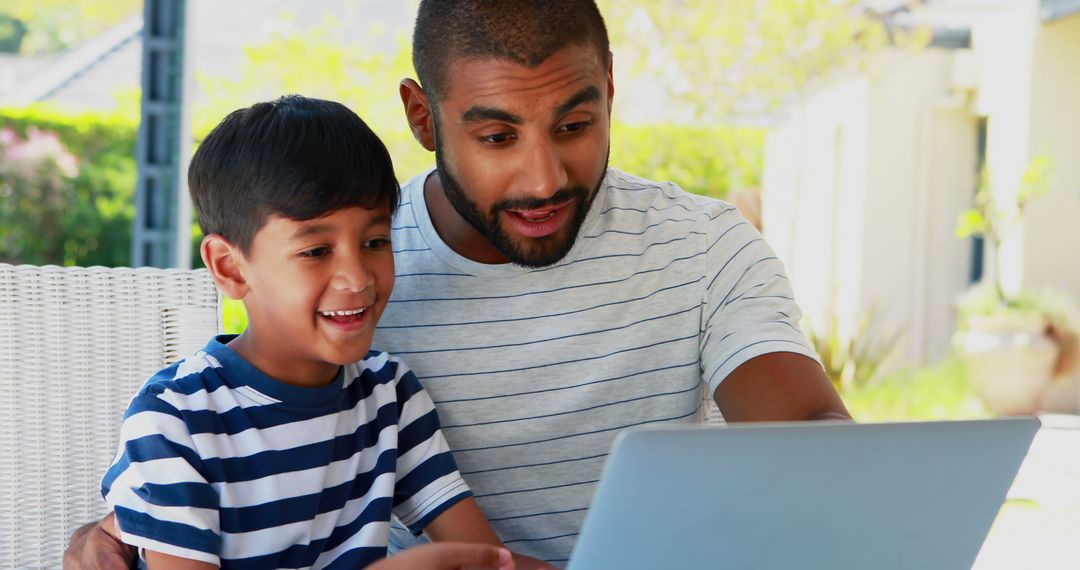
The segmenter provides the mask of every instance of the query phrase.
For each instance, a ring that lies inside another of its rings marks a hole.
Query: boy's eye
[[[390,246],[391,243],[389,239],[383,238],[377,238],[368,240],[363,243],[363,246],[368,249],[384,249]]]
[[[329,248],[324,246],[317,247],[306,250],[300,252],[300,257],[311,258],[320,258],[324,256],[330,252]]]

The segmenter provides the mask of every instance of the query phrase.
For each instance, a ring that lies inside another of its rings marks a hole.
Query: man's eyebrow
[[[468,123],[472,123],[490,120],[504,122],[516,125],[524,124],[524,119],[519,116],[497,108],[481,106],[473,106],[462,115],[462,121]]]
[[[592,85],[582,89],[564,103],[558,107],[554,113],[556,117],[566,114],[582,103],[589,103],[598,102],[601,98],[601,92],[597,87]]]

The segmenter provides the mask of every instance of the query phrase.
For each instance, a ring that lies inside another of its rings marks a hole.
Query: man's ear
[[[609,58],[609,62],[607,72],[607,99],[609,114],[609,119],[612,110],[613,100],[615,91],[613,69],[613,53],[609,52],[608,56]]]
[[[430,102],[422,87],[413,79],[406,78],[399,84],[399,92],[404,108],[405,114],[414,138],[427,150],[433,152],[435,148],[435,141],[434,120]]]
[[[240,300],[247,294],[248,286],[241,270],[240,263],[243,259],[240,249],[219,234],[211,234],[203,238],[200,247],[201,257],[208,271],[218,287],[226,297],[233,299]]]

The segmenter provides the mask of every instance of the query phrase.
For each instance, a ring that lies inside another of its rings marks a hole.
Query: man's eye
[[[329,253],[329,248],[324,246],[320,246],[299,252],[301,257],[314,259],[323,257]]]
[[[509,133],[496,133],[498,134],[487,135],[480,137],[483,142],[491,144],[503,144],[509,141],[513,138],[513,135]]]
[[[565,132],[572,133],[581,131],[587,128],[592,122],[586,121],[581,121],[579,122],[570,123],[563,125],[561,125],[558,130],[561,132]]]
[[[390,247],[391,243],[389,239],[383,238],[378,238],[370,240],[364,242],[363,246],[368,249],[384,249]]]

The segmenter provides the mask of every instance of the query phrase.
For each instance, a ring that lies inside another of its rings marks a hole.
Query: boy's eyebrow
[[[332,225],[315,223],[317,224],[306,225],[296,230],[290,237],[290,241],[299,241],[311,236],[326,233],[331,233],[336,230]],[[369,219],[364,229],[381,224],[390,225],[392,221],[390,214],[381,214]]]
[[[382,224],[390,225],[392,222],[392,217],[388,214],[380,214],[368,220],[367,228],[377,225]]]
[[[333,228],[329,225],[325,224],[314,224],[310,225],[305,225],[296,230],[290,237],[290,241],[299,241],[311,236],[314,235],[331,232]]]

